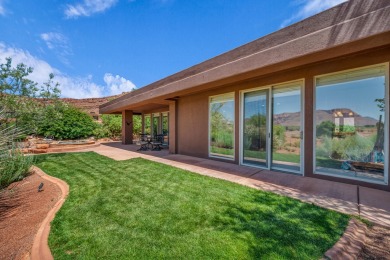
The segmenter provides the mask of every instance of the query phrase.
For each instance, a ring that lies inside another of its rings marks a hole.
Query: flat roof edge
[[[196,81],[193,86],[186,85],[185,88],[197,87],[197,85],[204,84],[218,80],[217,78],[211,78],[206,76],[212,71],[216,71],[220,68],[225,68],[229,66],[240,66],[241,70],[236,70],[231,76],[238,74],[248,72],[243,68],[248,66],[242,66],[243,61],[249,62],[251,66],[249,66],[250,70],[259,69],[277,63],[286,62],[291,59],[301,56],[309,55],[314,52],[330,49],[338,45],[349,43],[390,31],[390,22],[388,18],[390,15],[390,2],[380,0],[372,2],[382,3],[379,8],[351,19],[347,19],[328,27],[313,32],[309,32],[300,37],[291,39],[270,47],[222,64],[186,77],[172,81],[162,85],[156,85],[160,80],[143,88],[127,94],[104,104],[99,107],[103,113],[116,110],[120,107],[125,107],[131,99],[133,102],[137,96],[144,96],[149,92],[148,98],[158,97],[158,95],[153,95],[152,92],[159,93],[161,88],[167,88],[189,79],[189,78],[202,77],[211,81]],[[260,64],[252,60],[256,57],[262,56],[266,56],[275,62]],[[316,48],[306,48],[305,43],[317,44]],[[337,6],[338,9],[343,9],[348,2]],[[354,5],[365,1],[351,1]],[[325,43],[320,41],[321,38],[328,41]],[[292,55],[287,52],[292,52],[300,55]],[[333,8],[321,13],[323,16],[325,13]],[[303,22],[295,24],[289,27],[293,27]],[[260,38],[264,40],[270,35]],[[241,48],[242,46],[232,50],[235,51]],[[137,101],[145,100],[144,97]],[[281,49],[287,47],[287,51]],[[304,21],[315,18],[315,16]],[[172,89],[173,94],[176,89]],[[293,43],[294,47],[289,46]],[[230,54],[228,52],[222,55]],[[191,68],[198,66],[197,64]],[[277,56],[283,56],[278,58]]]

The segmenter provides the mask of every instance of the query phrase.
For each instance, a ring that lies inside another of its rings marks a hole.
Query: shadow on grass
[[[314,256],[318,258],[323,257],[320,252],[324,253],[335,244],[342,234],[348,223],[349,217],[332,211],[326,210],[317,206],[300,202],[295,200],[272,194],[262,192],[258,192],[247,198],[245,203],[238,204],[226,203],[226,210],[212,223],[218,230],[231,232],[248,245],[248,253],[255,259],[267,259],[271,258],[294,259],[312,259]]]

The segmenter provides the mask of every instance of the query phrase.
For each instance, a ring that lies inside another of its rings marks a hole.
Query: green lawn
[[[324,209],[289,198],[249,188],[233,183],[203,176],[139,158],[120,162],[90,152],[46,155],[37,156],[35,164],[49,174],[64,180],[71,186],[69,196],[52,223],[49,244],[55,259],[158,259],[162,258],[181,259],[319,259],[341,236],[349,220],[349,216]]]

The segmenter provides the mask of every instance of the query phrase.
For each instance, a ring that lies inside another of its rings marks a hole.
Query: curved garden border
[[[33,166],[32,170],[44,179],[51,182],[55,184],[60,188],[61,192],[61,197],[54,206],[48,213],[44,220],[43,220],[39,229],[34,239],[33,244],[30,255],[32,260],[52,260],[53,258],[48,243],[48,239],[50,231],[50,222],[54,219],[55,215],[61,207],[69,193],[69,185],[64,181],[54,177],[50,176],[43,172],[39,167]]]
[[[348,260],[357,259],[364,245],[366,237],[367,230],[367,226],[359,220],[352,218],[349,223],[343,235],[334,246],[325,253],[325,258],[335,260]]]

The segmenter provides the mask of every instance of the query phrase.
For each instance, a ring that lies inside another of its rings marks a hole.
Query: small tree
[[[317,136],[321,136],[332,137],[334,129],[335,129],[335,124],[330,121],[322,121],[317,127]]]
[[[60,95],[59,84],[53,82],[54,74],[49,74],[49,80],[42,85],[39,91],[38,84],[27,78],[33,72],[33,68],[29,67],[22,63],[19,64],[15,67],[12,66],[12,58],[6,58],[6,62],[4,64],[0,64],[0,107],[4,112],[3,123],[12,123],[25,130],[27,134],[36,133],[41,118],[42,112],[48,101],[53,102],[53,99],[57,99]]]

